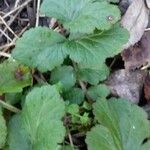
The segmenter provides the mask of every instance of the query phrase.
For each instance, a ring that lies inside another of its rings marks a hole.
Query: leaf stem
[[[85,95],[87,99],[91,104],[92,100],[88,94],[87,95],[87,91],[86,86],[84,82],[78,79],[78,82]],[[76,63],[72,61],[75,71],[77,72],[77,64]]]
[[[72,150],[74,150],[74,147],[72,139],[70,132],[68,134],[68,139],[69,137],[70,144],[72,148]]]
[[[0,105],[4,108],[9,110],[10,111],[14,112],[15,113],[19,113],[21,110],[7,103],[0,99]]]

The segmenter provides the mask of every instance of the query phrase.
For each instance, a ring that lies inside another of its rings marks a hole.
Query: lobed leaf
[[[98,84],[100,85],[92,86],[87,90],[87,94],[92,98],[92,100],[96,101],[98,98],[105,98],[110,94],[110,90],[108,88],[105,84]]]
[[[31,67],[35,68],[37,67],[40,71],[45,72],[45,71],[54,69],[55,67],[60,65],[63,61],[66,56],[65,50],[63,48],[63,43],[65,39],[65,38],[58,33],[45,27],[36,27],[38,28],[30,29],[30,30],[25,32],[22,38],[21,38],[16,42],[16,46],[14,50],[13,51],[12,56],[19,61]]]
[[[96,127],[92,128],[92,130],[91,131],[87,133],[86,143],[88,144],[88,150],[118,150],[115,147],[115,142],[114,144],[113,138],[110,132],[107,128],[103,126],[97,125]]]
[[[27,65],[31,67],[37,67],[40,71],[44,72],[50,70],[51,70],[63,63],[64,58],[68,55],[69,55],[72,60],[78,63],[81,67],[85,68],[89,68],[99,70],[104,64],[106,58],[111,57],[112,57],[122,51],[122,45],[126,43],[128,38],[128,34],[126,30],[116,25],[111,30],[104,32],[97,32],[93,34],[88,35],[84,37],[80,37],[77,39],[70,39],[68,40],[66,39],[58,33],[55,32],[47,28],[43,28],[39,27],[30,30],[25,33],[22,38],[19,39],[16,44],[16,48],[13,50],[13,54],[12,54],[14,58],[22,63]]]
[[[114,25],[113,28],[107,31],[103,32],[98,31],[92,34],[85,36],[81,37],[77,39],[66,41],[65,45],[66,45],[67,50],[68,54],[72,60],[76,62],[83,68],[87,68],[99,70],[104,64],[106,58],[114,56],[122,51],[122,45],[127,42],[128,38],[128,32],[124,29],[119,26],[120,25]]]
[[[64,115],[65,111],[65,105],[60,96],[55,86],[46,85],[39,88],[35,88],[27,95],[23,109],[21,113],[21,124],[20,122],[16,125],[14,120],[10,127],[11,131],[9,136],[10,146],[16,147],[14,148],[17,149],[22,149],[22,145],[18,142],[21,141],[24,145],[25,143],[26,150],[31,150],[29,149],[36,150],[52,150],[56,149],[61,146],[58,144],[63,141],[65,134],[65,129],[61,120],[61,119]],[[16,127],[14,126],[18,126],[19,130],[17,134],[16,132]],[[16,140],[14,142],[15,137],[17,139],[20,137],[20,140]],[[20,121],[19,118],[14,118],[15,120]],[[24,136],[26,137],[22,136],[22,131]],[[24,138],[26,139],[21,139]]]
[[[148,148],[147,144],[142,144],[145,139],[150,136],[150,123],[147,119],[147,114],[139,107],[130,103],[130,102],[126,100],[116,99],[115,98],[108,101],[104,99],[102,100],[97,100],[97,101],[94,105],[94,113],[96,118],[101,124],[101,126],[97,126],[93,128],[91,132],[88,134],[87,139],[86,141],[89,147],[89,150],[93,150],[92,146],[98,145],[102,147],[98,149],[103,149],[103,147],[106,147],[105,143],[96,143],[101,140],[106,142],[108,136],[108,134],[105,135],[107,136],[102,136],[100,132],[98,136],[96,135],[99,133],[95,134],[103,127],[106,128],[108,132],[109,130],[109,139],[107,142],[112,143],[112,138],[113,140],[113,144],[114,150],[130,150],[128,149],[137,150],[141,150],[142,148],[148,150],[147,148]],[[97,138],[94,143],[92,136],[97,136],[98,137]],[[105,148],[105,150],[109,150],[109,148]]]
[[[105,1],[101,2],[99,2],[92,0],[63,0],[59,1],[53,0],[44,0],[41,7],[41,12],[45,14],[47,15],[45,16],[53,17],[59,20],[64,26],[67,29],[72,33],[91,33],[93,32],[95,28],[102,30],[107,30],[115,23],[120,19],[120,13],[119,9],[115,6],[110,4]]]
[[[109,69],[104,63],[99,70],[89,69],[83,68],[79,68],[77,72],[77,73],[79,80],[90,83],[92,85],[96,85],[100,82],[98,81],[102,81],[104,80],[108,77],[109,73]]]

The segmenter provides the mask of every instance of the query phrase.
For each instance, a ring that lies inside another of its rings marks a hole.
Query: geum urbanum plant
[[[127,42],[128,38],[128,32],[124,29],[117,23],[120,18],[120,11],[116,6],[112,5],[105,1],[85,0],[63,0],[59,1],[49,0],[44,0],[41,7],[41,12],[47,16],[57,18],[58,22],[62,24],[63,28],[67,30],[68,36],[62,35],[46,27],[39,27],[31,29],[24,34],[22,38],[17,41],[15,49],[13,51],[13,58],[26,65],[37,69],[43,72],[50,71],[56,67],[61,65],[66,57],[68,56],[73,62],[77,63],[79,67],[83,68],[94,69],[99,70],[104,64],[106,58],[112,57],[122,51],[122,45]]]
[[[150,146],[150,142],[142,142],[148,137],[150,137],[150,124],[144,111],[139,107],[129,103],[127,100],[113,98],[107,101],[107,97],[110,93],[105,84],[99,84],[99,82],[105,80],[109,73],[109,69],[105,63],[106,58],[112,57],[121,52],[123,46],[128,40],[128,32],[120,26],[118,22],[120,19],[120,12],[118,7],[105,0],[43,0],[40,11],[47,16],[57,19],[58,25],[58,29],[66,32],[61,33],[47,27],[36,27],[26,31],[20,39],[18,39],[15,47],[12,52],[13,59],[5,60],[0,66],[0,94],[5,94],[6,100],[11,97],[11,104],[16,104],[15,98],[21,93],[21,104],[22,110],[19,111],[17,115],[13,115],[8,122],[8,128],[6,128],[6,123],[2,114],[3,110],[0,108],[0,148],[4,147],[10,150],[38,150],[75,149],[73,145],[68,145],[62,144],[69,131],[76,130],[77,132],[91,130],[87,133],[86,142],[89,150],[148,150]],[[50,74],[50,78],[44,83],[36,84],[33,88],[31,68],[36,69],[41,73],[45,73]],[[62,117],[71,116],[71,124],[63,124]],[[28,90],[23,88],[28,86],[32,86]],[[88,117],[93,113],[95,118]],[[84,128],[79,130],[78,124]],[[80,112],[81,108],[85,111]],[[92,125],[96,126],[91,129]],[[84,83],[89,86],[87,88]],[[18,111],[11,109],[15,112]],[[87,130],[84,129],[85,125]]]

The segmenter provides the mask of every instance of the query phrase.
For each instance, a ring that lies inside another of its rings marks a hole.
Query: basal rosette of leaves
[[[65,30],[65,33],[59,33],[55,30],[45,27],[37,27],[30,29],[24,33],[22,37],[17,40],[15,47],[12,51],[12,55],[13,59],[9,59],[0,64],[0,105],[4,103],[6,109],[10,111],[17,106],[17,114],[11,113],[5,114],[4,108],[0,109],[0,149],[9,150],[79,150],[79,146],[75,142],[81,143],[75,137],[82,135],[79,139],[86,139],[82,144],[89,150],[149,150],[150,146],[148,139],[150,136],[150,123],[147,119],[146,113],[139,107],[132,104],[126,100],[118,99],[108,99],[108,96],[111,96],[108,87],[102,81],[106,80],[110,72],[110,68],[105,64],[106,58],[113,57],[122,51],[122,46],[128,41],[129,35],[126,29],[122,28],[119,23],[120,17],[120,12],[117,6],[113,4],[120,2],[117,0],[43,0],[40,9],[41,13],[47,16],[56,19],[60,29]]]
[[[124,29],[117,23],[120,18],[120,13],[119,9],[115,6],[105,1],[104,2],[91,0],[63,0],[59,1],[51,0],[44,0],[41,7],[41,12],[47,15],[47,16],[56,18],[69,33],[69,37],[66,37],[57,32],[45,27],[39,27],[28,30],[30,31],[25,32],[23,36],[17,41],[15,49],[13,51],[12,55],[15,59],[24,64],[30,67],[35,68],[43,72],[50,71],[56,67],[61,65],[66,57],[69,56],[71,60],[78,64],[82,68],[86,68],[98,70],[102,67],[104,63],[106,58],[112,57],[121,52],[123,45],[127,42],[128,38],[128,32]]]

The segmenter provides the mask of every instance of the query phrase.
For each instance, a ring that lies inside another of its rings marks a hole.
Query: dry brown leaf
[[[132,2],[134,0],[120,0],[119,4],[119,8],[120,8],[122,14],[124,14],[129,6]]]
[[[122,54],[123,59],[124,61],[125,69],[128,70],[135,70],[135,69],[140,67],[141,65],[142,67],[143,62],[143,58],[141,53],[143,52],[141,50],[137,45],[133,47],[128,48],[130,49],[125,49]]]
[[[118,96],[122,98],[128,99],[129,100],[133,103],[134,103],[138,104],[139,102],[142,90],[142,89],[146,75],[147,74],[146,71],[139,71],[129,72],[123,69],[121,70],[119,70],[111,74],[111,75],[107,81],[106,82],[107,86],[110,88],[111,92],[114,96]]]
[[[145,80],[144,87],[144,92],[145,98],[149,103],[150,101],[150,76],[147,76]]]
[[[125,46],[124,44],[124,48],[128,48],[138,42],[141,38],[144,32],[144,31],[148,24],[149,14],[149,10],[146,6],[144,0],[134,0],[128,8],[128,9],[123,17],[121,22],[123,26],[124,27],[129,31],[130,35],[130,37],[128,42]]]
[[[146,32],[145,32],[140,42],[134,46],[124,50],[122,53],[122,57],[124,61],[125,65],[125,69],[128,70],[133,70],[142,66],[143,65],[144,65],[149,62],[150,62],[150,31]]]

